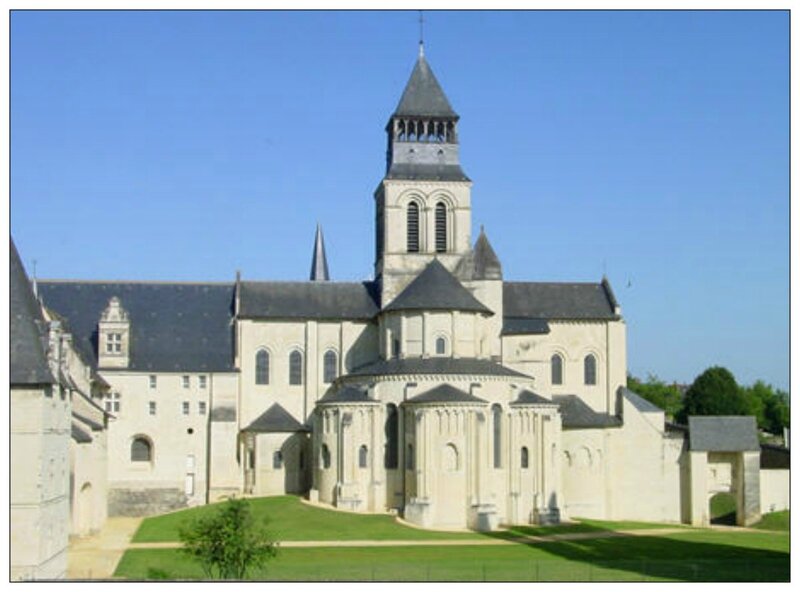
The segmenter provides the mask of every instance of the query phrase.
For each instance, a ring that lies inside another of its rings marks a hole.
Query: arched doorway
[[[735,496],[731,493],[725,492],[719,492],[710,497],[709,502],[709,516],[711,524],[730,525],[732,526],[737,524],[737,504]]]

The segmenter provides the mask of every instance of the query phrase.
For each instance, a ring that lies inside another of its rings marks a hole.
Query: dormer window
[[[106,336],[106,354],[120,354],[122,351],[122,333],[108,333]]]

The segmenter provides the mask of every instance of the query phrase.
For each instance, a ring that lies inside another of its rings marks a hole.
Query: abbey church
[[[757,519],[765,504],[759,483],[760,453],[754,418],[692,418],[687,427],[668,423],[663,411],[626,389],[626,324],[608,279],[593,283],[508,282],[487,233],[471,219],[471,181],[459,157],[460,118],[437,80],[421,48],[411,76],[385,128],[388,145],[386,170],[375,192],[375,280],[359,284],[330,280],[321,230],[317,230],[309,282],[235,281],[228,283],[189,283],[28,280],[12,243],[12,289],[19,289],[26,313],[13,322],[39,327],[40,345],[12,355],[12,390],[30,394],[30,384],[57,384],[97,416],[86,436],[102,444],[105,456],[91,506],[101,505],[108,515],[150,515],[236,496],[303,495],[311,502],[356,512],[393,513],[422,528],[491,530],[507,524],[549,524],[576,517],[708,524],[708,497],[717,490],[734,492],[741,525]],[[52,341],[41,337],[55,324],[66,340],[61,350],[85,382],[82,389],[49,351]],[[80,513],[82,483],[70,478],[62,513]],[[13,371],[41,367],[40,378]],[[19,338],[35,341],[33,329]]]

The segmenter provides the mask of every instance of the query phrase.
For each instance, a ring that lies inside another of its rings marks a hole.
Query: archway
[[[719,492],[709,498],[709,516],[711,524],[732,525],[737,525],[737,505],[736,498],[732,493],[724,492]]]

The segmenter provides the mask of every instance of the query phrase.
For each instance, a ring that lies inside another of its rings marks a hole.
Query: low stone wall
[[[184,492],[177,488],[155,488],[153,489],[111,489],[108,494],[108,516],[143,517],[181,509],[187,507],[188,500]]]

